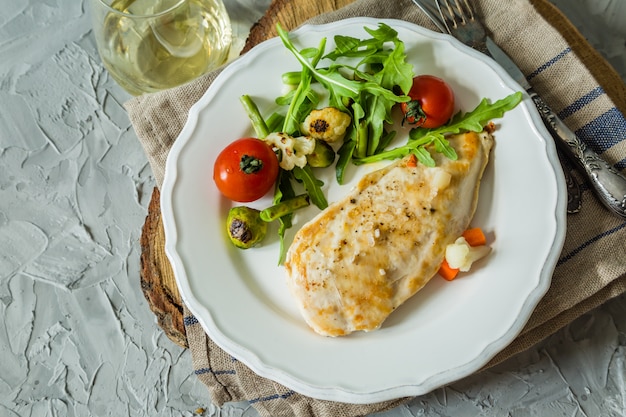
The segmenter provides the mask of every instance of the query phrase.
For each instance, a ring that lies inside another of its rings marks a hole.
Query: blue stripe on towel
[[[576,131],[576,134],[586,142],[589,147],[599,154],[607,150],[613,146],[626,139],[623,135],[626,130],[626,119],[617,108],[612,108],[589,123]]]
[[[284,399],[289,397],[295,394],[296,393],[292,391],[288,391],[288,392],[281,394],[276,394],[264,397],[254,398],[256,399],[249,400],[249,404],[252,404],[260,402],[269,401],[277,399]]]
[[[183,318],[184,322],[184,325],[187,326],[198,324],[198,321],[196,317],[194,316],[187,316]]]
[[[236,374],[236,371],[232,369],[216,371],[211,368],[199,368],[194,371],[195,374],[198,375],[209,373],[216,375],[232,374],[232,375]]]
[[[625,158],[615,164],[615,168],[618,170],[622,171],[622,170],[626,169],[626,156]]]
[[[582,97],[577,100],[573,103],[566,107],[558,114],[559,118],[564,119],[570,116],[590,103],[595,99],[604,94],[605,92],[602,87],[598,86]]]
[[[568,47],[562,51],[557,55],[538,68],[533,72],[527,76],[527,80],[531,81],[530,80],[538,75],[547,69],[571,52],[571,48]]]
[[[565,263],[576,256],[579,253],[587,247],[603,238],[619,231],[622,229],[626,228],[626,221],[612,229],[606,231],[595,236],[583,243],[579,246],[560,258],[557,262],[557,266]]]

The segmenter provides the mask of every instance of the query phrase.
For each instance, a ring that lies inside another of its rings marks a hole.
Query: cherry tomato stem
[[[278,158],[271,147],[265,142],[256,138],[244,138],[234,141],[224,148],[217,157],[214,165],[213,178],[218,189],[225,197],[238,202],[248,202],[256,200],[264,196],[273,186],[277,178],[279,170]]]
[[[455,102],[454,98],[454,94],[449,84],[440,78],[430,75],[420,75],[414,77],[412,86],[408,94],[412,101],[401,103],[401,108],[404,115],[403,124],[406,122],[413,125],[426,128],[434,128],[442,126],[449,121],[453,114]]]
[[[251,174],[255,173],[259,171],[263,168],[263,161],[260,159],[253,156],[247,155],[245,154],[241,157],[239,165],[241,170],[246,174]]]

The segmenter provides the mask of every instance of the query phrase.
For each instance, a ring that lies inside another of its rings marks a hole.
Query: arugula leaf
[[[380,148],[380,142],[385,133],[384,125],[393,123],[391,116],[391,110],[396,103],[408,101],[408,95],[398,95],[393,91],[397,86],[402,91],[408,92],[412,85],[413,71],[412,65],[407,63],[404,44],[398,37],[398,32],[383,23],[375,30],[365,27],[365,29],[373,38],[366,41],[357,42],[353,41],[352,46],[356,48],[365,45],[376,45],[376,52],[367,54],[356,67],[343,66],[344,69],[348,69],[364,82],[359,100],[353,106],[358,103],[363,111],[362,116],[354,110],[354,125],[361,134],[357,143],[357,154],[362,156],[375,154]],[[393,48],[384,48],[385,43],[392,43]],[[367,67],[369,71],[361,70],[360,67]],[[353,52],[342,56],[354,56]],[[337,54],[337,59],[343,55]]]
[[[340,35],[336,35],[334,39],[336,46],[334,50],[323,57],[334,61],[341,57],[363,57],[375,53],[380,47],[380,42],[374,39],[362,40],[352,37]]]
[[[300,81],[296,89],[285,96],[276,100],[277,104],[285,103],[289,103],[289,107],[285,119],[283,126],[282,131],[289,134],[299,131],[299,125],[302,119],[312,110],[317,106],[319,99],[315,91],[311,89],[312,75],[309,68],[303,67],[300,76]],[[325,48],[326,39],[322,38],[318,48],[308,48],[298,53],[304,61],[307,57],[311,57],[311,64],[313,68],[321,58]]]
[[[335,166],[335,174],[338,184],[343,184],[344,180],[345,170],[349,162],[351,161],[356,144],[356,140],[344,140],[344,142],[337,152],[339,156]]]
[[[385,42],[391,42],[397,39],[397,32],[389,26],[381,23],[377,29],[373,29],[366,27],[363,29],[372,37],[368,39],[361,39],[337,34],[334,38],[336,46],[334,50],[324,57],[335,60],[341,57],[345,57],[349,58],[356,57],[364,57],[381,51]]]
[[[303,185],[310,197],[312,202],[321,210],[325,209],[329,205],[321,188],[325,184],[315,177],[311,167],[307,164],[302,168],[296,166],[292,171],[294,178],[301,181]]]
[[[434,167],[436,164],[435,160],[432,157],[428,150],[423,147],[419,147],[415,149],[411,152],[417,157],[418,161],[428,167]]]
[[[389,41],[397,39],[398,33],[394,29],[387,25],[380,23],[377,29],[372,29],[364,26],[364,30],[368,33],[375,39],[377,39],[383,42]]]
[[[483,98],[477,107],[468,113],[463,114],[462,112],[457,113],[452,119],[450,123],[439,128],[430,130],[427,129],[417,128],[410,132],[410,138],[419,137],[430,134],[443,133],[459,133],[462,131],[471,131],[480,132],[489,121],[496,118],[500,118],[508,111],[516,107],[523,98],[521,91],[511,94],[504,98],[492,103],[486,98]]]
[[[481,132],[484,126],[493,119],[502,117],[504,113],[516,107],[521,101],[523,96],[521,92],[515,92],[504,98],[492,103],[487,99],[483,99],[475,109],[468,113],[460,112],[454,116],[450,123],[441,127],[433,129],[416,128],[410,131],[407,144],[396,148],[373,155],[353,160],[355,164],[361,164],[401,158],[413,152],[423,164],[429,166],[435,162],[430,160],[423,151],[429,152],[424,147],[434,143],[435,151],[442,153],[451,159],[456,159],[456,153],[445,138],[446,134],[455,134],[465,131]]]
[[[375,152],[375,153],[379,153],[381,152],[392,142],[395,137],[397,133],[395,130],[390,130],[392,131],[385,132],[379,143],[378,147]]]
[[[436,152],[444,154],[448,159],[455,160],[458,158],[455,149],[451,147],[448,140],[443,136],[436,136],[433,140]]]

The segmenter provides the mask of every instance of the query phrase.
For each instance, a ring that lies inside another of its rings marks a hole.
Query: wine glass
[[[229,18],[222,0],[91,0],[91,8],[94,34],[103,64],[110,74],[125,90],[134,95],[159,91],[186,83],[224,63],[228,57],[232,38],[232,31]]]

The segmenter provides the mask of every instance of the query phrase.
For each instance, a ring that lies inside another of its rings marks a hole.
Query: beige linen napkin
[[[611,86],[598,81],[597,73],[582,63],[590,57],[576,55],[577,50],[593,55],[594,51],[586,44],[576,47],[567,43],[561,34],[526,0],[501,1],[497,0],[479,0],[480,11],[496,42],[502,46],[518,64],[536,90],[573,130],[612,164],[623,172],[626,164],[626,121],[607,93],[623,95],[623,84],[617,90],[608,90]],[[610,214],[601,206],[587,187],[583,187],[583,204],[581,213],[568,216],[566,240],[553,277],[552,285],[518,338],[492,360],[492,365],[526,349],[605,301],[626,291],[626,222]],[[272,381],[262,378],[218,347],[208,338],[193,315],[185,310],[185,325],[196,374],[209,388],[213,402],[218,405],[231,401],[248,401],[263,416],[359,416],[395,407],[406,399],[366,405],[356,405],[316,400],[302,395]],[[138,97],[125,104],[135,130],[144,147],[159,187],[163,179],[167,153],[185,123],[188,110],[204,93],[216,76],[216,71],[187,85],[160,93]],[[333,13],[317,16],[311,23],[323,23],[355,16],[365,16],[402,19],[436,29],[410,0],[388,1],[360,0]],[[540,0],[533,3],[546,7]]]

